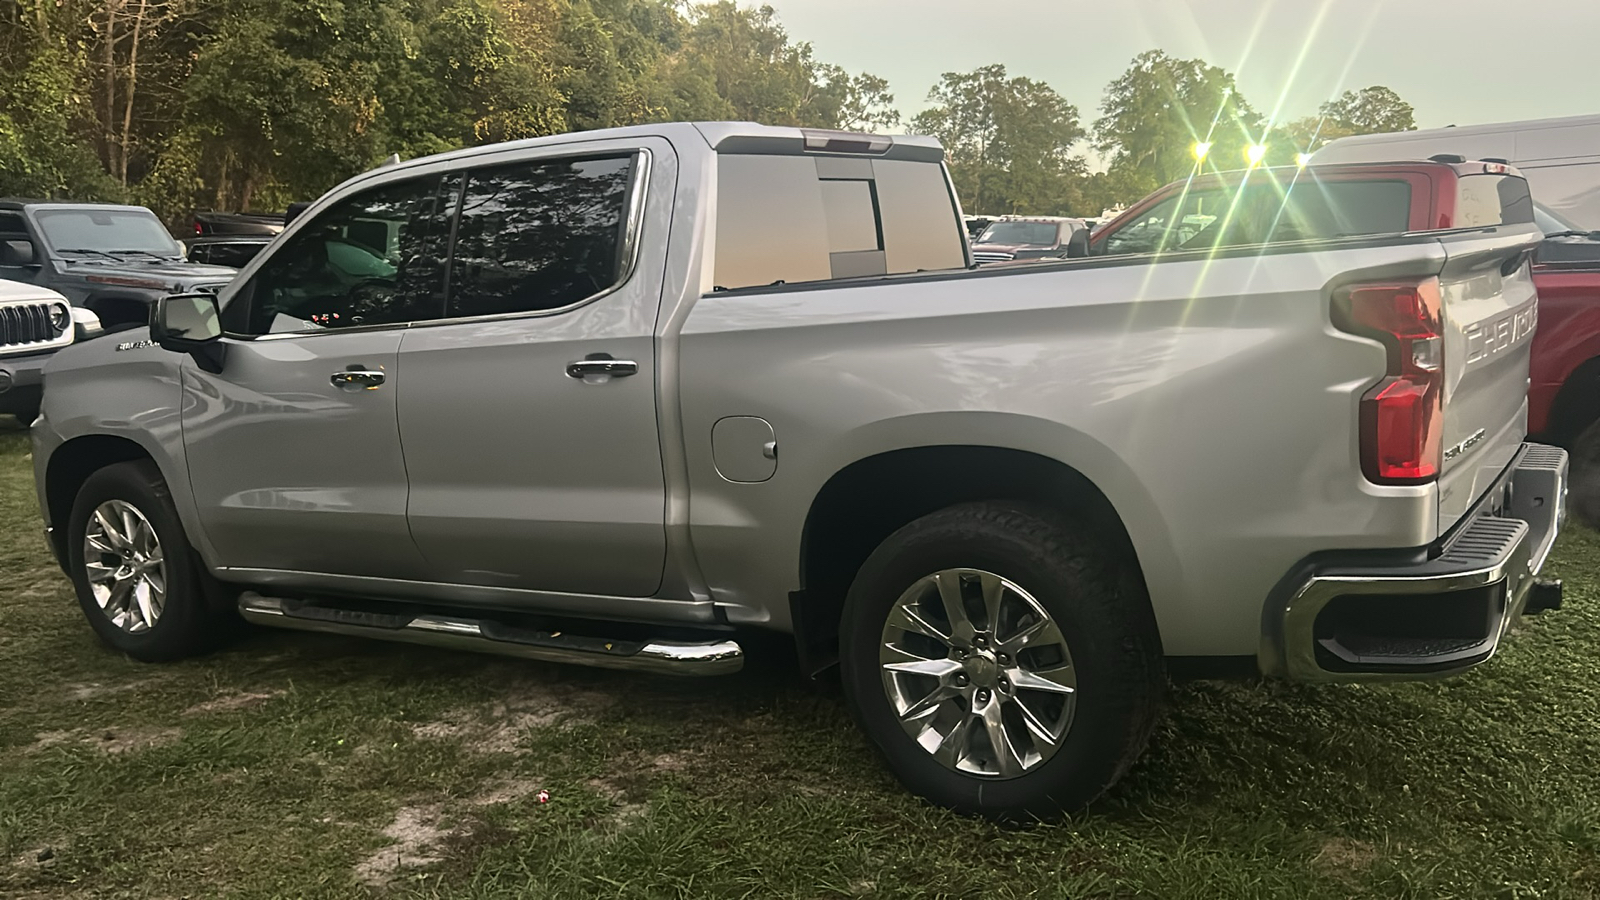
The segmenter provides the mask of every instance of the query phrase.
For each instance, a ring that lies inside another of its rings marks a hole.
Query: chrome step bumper
[[[524,628],[491,619],[429,612],[371,612],[265,596],[248,591],[239,596],[238,611],[246,621],[263,626],[369,638],[553,662],[676,675],[717,675],[738,672],[743,666],[743,649],[732,640],[697,642],[614,640]]]
[[[1403,680],[1454,674],[1488,660],[1520,617],[1566,515],[1567,454],[1563,449],[1526,443],[1506,471],[1457,528],[1424,561],[1401,564],[1356,559],[1315,567],[1267,621],[1259,662],[1264,674],[1311,682]]]

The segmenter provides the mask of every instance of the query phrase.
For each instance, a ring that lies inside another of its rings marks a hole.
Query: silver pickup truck
[[[1564,515],[1564,452],[1524,443],[1528,354],[1536,307],[1527,261],[1541,234],[1529,224],[973,269],[957,204],[935,142],[722,123],[647,126],[484,147],[389,166],[353,179],[314,203],[224,291],[162,300],[149,326],[64,349],[47,368],[43,415],[32,430],[38,490],[52,545],[93,627],[109,645],[143,660],[171,659],[214,647],[235,620],[629,669],[711,675],[739,669],[747,629],[790,633],[809,672],[837,666],[852,714],[898,776],[914,791],[949,807],[996,816],[1043,815],[1088,804],[1124,772],[1149,739],[1168,666],[1214,665],[1304,681],[1407,679],[1458,672],[1488,659],[1521,613],[1558,604],[1559,585],[1535,580]],[[1499,198],[1513,204],[1526,185],[1511,178]]]

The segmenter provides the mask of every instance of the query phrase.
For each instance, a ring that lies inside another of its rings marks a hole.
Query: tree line
[[[656,121],[738,119],[770,124],[930,134],[944,142],[964,208],[972,212],[1094,215],[1196,169],[1241,167],[1249,147],[1263,144],[1267,164],[1283,163],[1334,136],[1414,128],[1412,108],[1386,87],[1346,93],[1308,119],[1273,125],[1241,96],[1231,74],[1202,60],[1175,59],[1157,50],[1142,54],[1107,88],[1093,124],[1047,83],[1009,75],[1002,64],[944,76],[929,92],[927,109],[904,121],[886,80],[817,60],[810,43],[790,38],[770,7],[676,0],[0,0],[0,195],[141,202],[174,222],[195,209],[275,209],[312,197],[394,153],[406,158],[489,142]],[[1081,148],[1088,142],[1109,165],[1092,173]]]

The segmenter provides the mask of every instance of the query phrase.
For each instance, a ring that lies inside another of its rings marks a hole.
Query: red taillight
[[[199,220],[195,220],[194,225],[194,230],[197,235],[203,234],[203,230],[201,222]]]
[[[1416,484],[1436,479],[1440,472],[1442,439],[1443,345],[1441,333],[1441,297],[1437,279],[1419,283],[1364,285],[1348,289],[1341,296],[1342,328],[1379,338],[1388,350],[1387,377],[1363,397],[1360,408],[1361,452],[1364,472],[1371,481],[1384,484]]]

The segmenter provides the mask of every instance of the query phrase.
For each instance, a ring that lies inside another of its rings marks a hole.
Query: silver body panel
[[[812,502],[832,476],[859,460],[908,447],[983,445],[1026,451],[1071,466],[1103,491],[1130,532],[1169,655],[1255,655],[1266,596],[1296,561],[1313,552],[1425,546],[1443,534],[1441,485],[1378,487],[1361,476],[1356,408],[1386,368],[1381,344],[1336,330],[1330,319],[1331,290],[1340,282],[1440,276],[1466,305],[1479,289],[1457,286],[1450,260],[1510,256],[1537,243],[1537,231],[1358,239],[1204,258],[1094,259],[993,271],[714,293],[718,144],[798,140],[798,131],[746,125],[661,125],[503,145],[390,167],[353,180],[317,202],[239,276],[239,285],[288,237],[343,194],[390,179],[496,160],[617,146],[654,147],[650,197],[631,279],[614,293],[559,316],[375,329],[396,343],[395,430],[381,464],[406,461],[410,534],[393,527],[393,492],[375,489],[383,510],[368,515],[388,549],[362,551],[389,571],[356,572],[292,546],[268,553],[244,546],[247,533],[291,528],[290,493],[368,475],[297,476],[273,468],[301,419],[330,418],[303,433],[333,435],[347,408],[228,390],[200,378],[180,395],[213,407],[181,418],[225,434],[260,420],[224,445],[231,458],[197,462],[179,426],[180,383],[194,366],[154,346],[117,354],[102,341],[60,352],[49,370],[44,419],[34,433],[42,493],[49,456],[65,441],[110,432],[138,441],[163,469],[207,566],[233,580],[288,589],[373,590],[442,602],[680,623],[711,618],[790,631],[789,594],[801,588],[802,529]],[[1480,372],[1464,370],[1452,416],[1492,423],[1494,433],[1451,471],[1490,467],[1525,415],[1502,407],[1526,382],[1526,353],[1511,353],[1481,372],[1488,396],[1481,417],[1473,411]],[[713,455],[716,424],[735,416],[765,420],[782,457],[764,481],[728,480]],[[246,489],[223,481],[225,466],[259,482],[261,525],[210,535],[220,503]],[[640,362],[640,374],[599,385],[565,378],[561,365],[597,351]],[[364,443],[382,441],[376,416],[351,433]],[[1452,474],[1445,488],[1472,493],[1469,476]],[[351,354],[318,361],[309,383]],[[913,139],[904,151],[926,157],[937,149]]]

